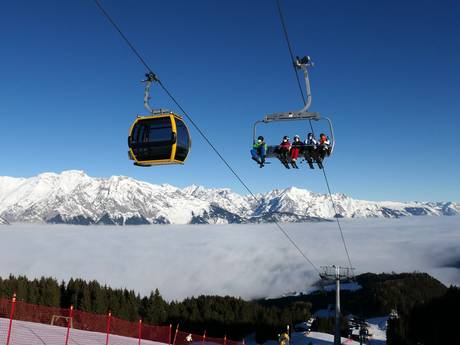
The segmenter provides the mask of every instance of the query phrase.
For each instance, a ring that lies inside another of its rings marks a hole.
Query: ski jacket
[[[279,146],[280,149],[289,151],[291,147],[291,143],[288,141],[284,142],[283,140]]]
[[[260,143],[256,142],[253,144],[253,148],[257,150],[259,150],[263,147],[264,147],[266,151],[267,149],[267,144],[264,142]]]
[[[301,142],[300,140],[296,141],[294,140],[292,144],[292,148],[296,147],[298,148],[302,146],[303,146],[302,140]]]
[[[325,146],[326,147],[330,145],[330,140],[326,137],[328,136],[323,136],[325,137],[321,137],[319,143],[321,146]]]
[[[316,147],[317,143],[318,144],[317,140],[313,137],[309,139],[309,138],[306,139],[305,144],[308,145],[312,145]]]

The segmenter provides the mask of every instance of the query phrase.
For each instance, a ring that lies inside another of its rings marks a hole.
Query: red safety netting
[[[206,336],[205,341],[206,344],[208,345],[213,344],[226,345],[227,340],[222,338],[218,338],[210,337]]]
[[[3,318],[8,318],[9,316],[10,307],[11,301],[6,299],[0,299],[0,317]]]
[[[171,342],[171,326],[161,326],[147,325],[143,325],[142,328],[142,338],[145,339],[150,339],[161,343],[170,344]]]
[[[232,340],[230,340],[226,339],[226,345],[244,345],[244,341],[240,342]]]
[[[7,299],[0,299],[0,345],[100,345],[154,345],[158,343],[176,345],[241,345],[241,343],[221,338],[212,338],[171,329],[171,326],[158,326],[145,324],[141,321],[135,322],[128,321],[113,317],[110,313],[103,315],[63,308],[41,306]]]
[[[73,328],[90,331],[97,332],[105,333],[107,329],[107,323],[108,315],[95,314],[87,312],[75,310],[73,317]]]
[[[61,326],[67,327],[66,319],[69,315],[70,309],[64,309],[53,307],[49,307],[31,304],[23,302],[18,301],[15,303],[14,318],[16,320],[26,321],[30,322]]]

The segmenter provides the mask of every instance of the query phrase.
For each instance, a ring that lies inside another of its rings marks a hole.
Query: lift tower
[[[336,292],[335,315],[335,324],[334,345],[341,345],[341,331],[340,333],[341,325],[341,321],[340,298],[340,281],[350,281],[354,278],[353,271],[354,269],[350,267],[342,267],[333,265],[331,266],[327,266],[321,267],[323,271],[320,275],[321,279],[326,282],[330,282],[335,281],[336,285]]]

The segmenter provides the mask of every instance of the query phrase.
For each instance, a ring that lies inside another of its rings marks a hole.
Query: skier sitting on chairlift
[[[320,155],[321,159],[323,159],[330,154],[330,141],[328,137],[323,133],[321,133],[320,136],[318,147],[318,154]]]
[[[264,137],[263,136],[259,136],[257,141],[253,144],[253,147],[250,152],[251,152],[252,159],[258,163],[261,169],[264,166],[265,162],[265,158],[267,150],[267,145],[264,141]]]
[[[289,169],[290,168],[288,164],[290,150],[291,148],[290,138],[288,136],[284,136],[283,139],[278,148],[279,158],[282,163],[285,167]]]
[[[305,141],[305,144],[313,146],[313,147],[315,150],[318,143],[313,133],[308,133],[307,138]]]
[[[299,135],[295,135],[293,141],[291,148],[291,163],[292,167],[298,169],[298,167],[296,162],[299,155],[300,150],[303,145],[303,144],[300,139]]]
[[[307,138],[305,141],[305,143],[307,146],[304,153],[305,157],[306,160],[310,168],[310,169],[314,169],[313,160],[314,158],[316,161],[317,151],[317,145],[318,143],[313,133],[308,133]]]

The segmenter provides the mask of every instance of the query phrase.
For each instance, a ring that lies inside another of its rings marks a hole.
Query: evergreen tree
[[[98,314],[103,314],[107,313],[108,307],[107,298],[106,293],[107,287],[102,288],[98,282],[93,280],[93,281],[89,282],[88,287],[90,295],[91,303],[91,311]]]
[[[88,283],[84,281],[80,281],[80,283],[79,290],[77,296],[78,302],[78,309],[84,311],[90,312],[94,311],[92,307],[92,302],[90,289]]]
[[[38,284],[38,280],[36,279],[32,280],[34,281],[29,281],[27,291],[27,301],[30,303],[34,304],[38,304],[39,303],[40,295],[40,290]]]

